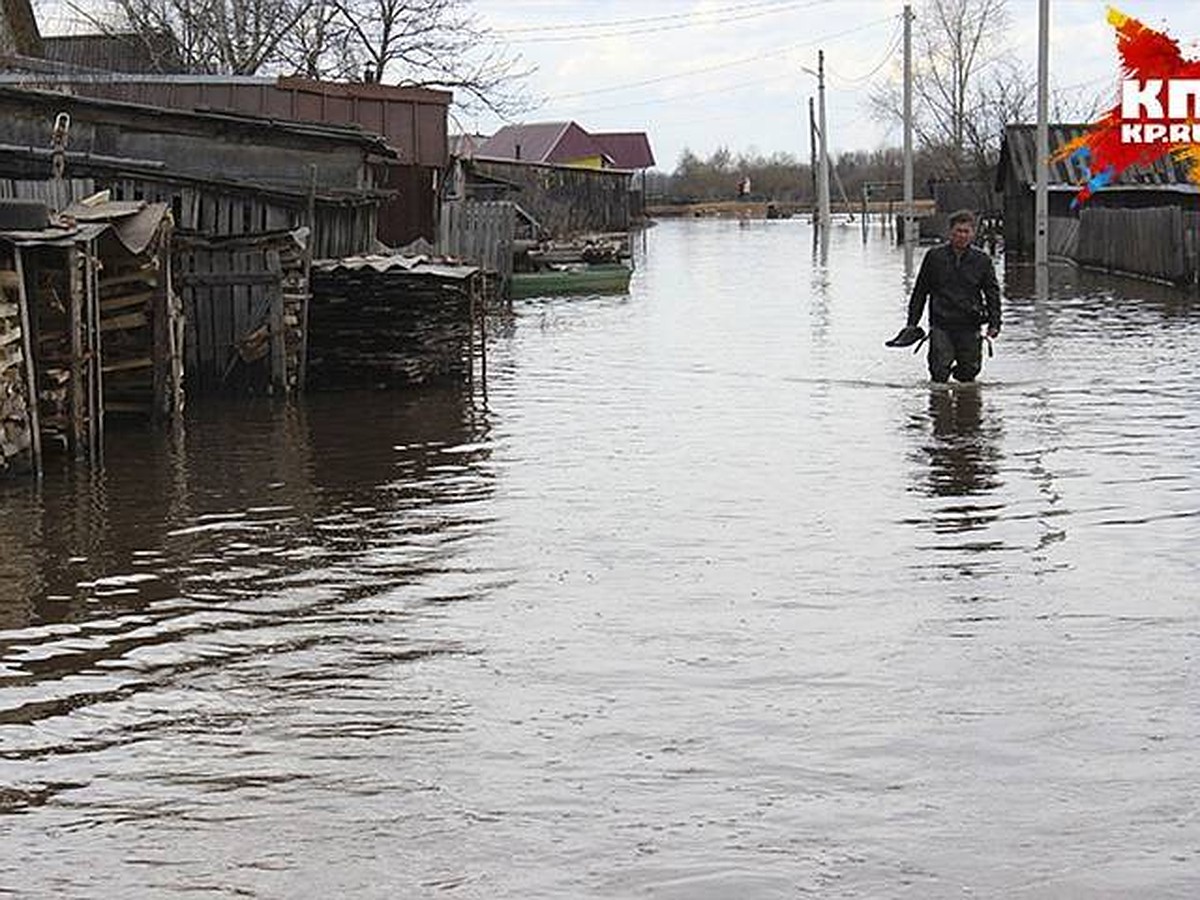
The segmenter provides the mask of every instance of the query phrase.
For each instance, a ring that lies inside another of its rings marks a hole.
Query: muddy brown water
[[[1048,302],[1030,300],[1028,272],[1010,271],[1003,334],[977,388],[931,390],[920,357],[881,346],[903,318],[902,258],[887,241],[840,224],[822,266],[803,221],[668,221],[646,233],[629,297],[529,300],[492,326],[487,399],[467,390],[319,395],[290,407],[261,401],[197,404],[178,433],[112,432],[103,473],[51,469],[42,487],[0,488],[0,894],[22,897],[912,898],[1182,898],[1200,895],[1200,594],[1196,546],[1200,535],[1200,305],[1176,291],[1059,270]]]

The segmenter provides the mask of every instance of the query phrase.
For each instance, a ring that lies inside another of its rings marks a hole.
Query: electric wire
[[[659,33],[697,27],[707,27],[745,21],[762,17],[830,3],[834,0],[810,0],[804,3],[792,3],[767,9],[720,17],[704,14],[687,21],[631,29],[613,30],[595,33],[518,38],[508,38],[509,43],[518,44],[575,42],[607,39],[616,37],[633,38],[652,36]]]
[[[798,49],[833,40],[876,27],[880,24],[892,21],[893,15],[875,20],[841,31],[767,51],[763,51],[751,56],[659,76],[634,82],[548,96],[546,101],[556,101],[638,88],[673,80],[758,62],[764,59],[786,54]]]
[[[695,11],[667,14],[626,19],[537,26],[519,26],[495,29],[495,33],[499,34],[552,32],[571,30],[605,29],[685,19],[694,19],[697,15]],[[797,7],[816,5],[812,0],[801,2],[797,0],[765,0],[761,2],[734,5],[707,10],[703,15],[706,19],[728,12],[734,13],[767,7],[767,11]]]
[[[890,37],[882,58],[870,71],[861,76],[845,76],[838,73],[827,63],[826,68],[832,79],[842,84],[861,84],[874,77],[893,58],[903,39],[903,17],[897,17],[897,26]]]

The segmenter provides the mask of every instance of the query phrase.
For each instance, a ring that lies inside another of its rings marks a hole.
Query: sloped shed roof
[[[1036,140],[1036,124],[1013,124],[1006,126],[996,176],[996,189],[1003,192],[1008,178],[1016,178],[1016,184],[1031,187],[1036,184],[1037,165]],[[1137,165],[1126,170],[1109,186],[1101,190],[1128,189],[1148,189],[1196,192],[1198,187],[1190,180],[1186,168],[1172,157],[1164,156],[1149,165]],[[1052,189],[1078,189],[1087,179],[1088,175],[1080,161],[1069,158],[1053,160],[1056,151],[1082,135],[1092,126],[1088,124],[1069,123],[1049,125],[1049,147],[1052,160],[1048,167],[1048,183]]]

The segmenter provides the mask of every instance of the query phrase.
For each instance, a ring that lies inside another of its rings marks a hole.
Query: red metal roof
[[[509,125],[502,128],[477,149],[477,156],[500,159],[509,159],[538,162],[548,162],[551,153],[563,133],[572,122],[547,122],[522,125]]]
[[[544,163],[565,163],[589,157],[601,157],[608,166],[614,166],[615,162],[605,148],[589,133],[575,122],[552,122],[505,126],[477,149],[476,156],[484,158]]]
[[[592,137],[605,151],[613,161],[615,167],[621,169],[639,169],[650,168],[655,165],[655,159],[647,135],[643,132],[607,132],[605,133],[592,133]]]

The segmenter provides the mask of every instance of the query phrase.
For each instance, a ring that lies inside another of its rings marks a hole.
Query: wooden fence
[[[516,225],[516,205],[508,201],[486,201],[454,200],[443,203],[438,248],[439,253],[457,258],[497,275],[506,288],[512,274],[513,258],[513,244]]]
[[[54,179],[30,179],[0,178],[0,199],[21,199],[42,200],[52,211],[61,211],[73,202],[83,199],[95,192],[95,181],[90,178]]]
[[[1048,221],[1048,252],[1051,257],[1062,257],[1074,259],[1077,255],[1080,224],[1079,219],[1073,218],[1051,216]]]
[[[297,387],[301,378],[304,327],[308,298],[305,250],[294,232],[217,240],[188,240],[177,249],[174,278],[182,296],[186,325],[185,360],[187,384],[190,392],[226,391],[236,388],[285,392]]]
[[[1200,214],[1184,211],[1175,206],[1140,209],[1086,208],[1080,214],[1077,248],[1073,258],[1081,265],[1178,284],[1192,284],[1197,282],[1197,234],[1200,229]]]

